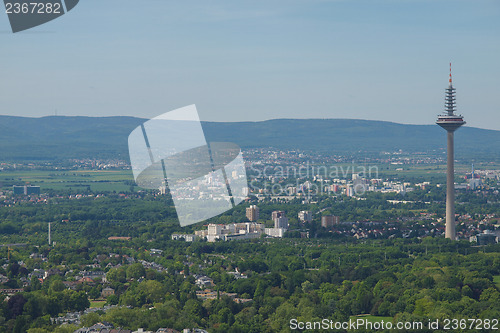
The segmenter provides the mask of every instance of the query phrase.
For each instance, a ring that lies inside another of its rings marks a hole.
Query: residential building
[[[321,217],[321,226],[328,229],[332,228],[335,225],[339,223],[339,218],[338,216],[330,215],[326,215]]]
[[[255,205],[251,205],[250,207],[246,208],[246,216],[248,219],[248,220],[253,222],[258,220],[259,218],[259,208]]]
[[[161,256],[163,252],[163,250],[157,249],[150,249],[150,256]]]
[[[273,212],[272,213],[272,218],[274,222],[274,228],[279,228],[288,229],[288,219],[283,211],[275,211]]]
[[[265,228],[265,234],[272,237],[277,237],[281,238],[283,237],[286,230],[285,228]]]
[[[274,219],[281,217],[285,217],[285,212],[281,211],[273,211],[272,214],[272,220],[276,220]]]
[[[171,235],[171,239],[174,240],[179,240],[183,239],[187,242],[192,242],[196,240],[199,237],[195,232],[194,236],[193,234],[178,234],[176,233]]]
[[[298,217],[299,221],[304,222],[311,222],[312,220],[312,213],[309,211],[301,211],[298,213]]]
[[[484,230],[483,233],[470,237],[470,241],[473,242],[477,242],[477,245],[483,245],[494,244],[498,243],[500,234],[500,230],[496,232],[488,230]]]
[[[102,289],[101,296],[104,298],[106,298],[110,296],[115,294],[115,292],[113,288],[107,287]]]

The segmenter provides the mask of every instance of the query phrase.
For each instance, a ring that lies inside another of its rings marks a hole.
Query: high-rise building
[[[456,108],[456,104],[455,89],[452,84],[451,63],[450,64],[449,85],[445,92],[445,113],[438,116],[437,124],[447,131],[447,184],[446,207],[446,218],[445,237],[454,240],[456,239],[455,226],[456,228],[455,218],[454,199],[455,201],[454,173],[454,132],[465,123],[462,116],[455,114]]]
[[[250,207],[246,208],[246,216],[248,219],[248,220],[253,222],[258,220],[259,218],[259,208],[255,205],[251,205]]]
[[[283,211],[273,211],[272,214],[272,218],[274,222],[274,226],[275,228],[279,228],[288,229],[288,219]]]
[[[326,215],[321,217],[321,226],[328,229],[332,228],[335,225],[339,223],[339,218],[338,216],[330,215]]]
[[[274,224],[275,228],[279,228],[288,229],[289,225],[288,220],[288,218],[283,216],[283,217],[276,218],[274,221]]]
[[[346,187],[346,196],[350,197],[354,196],[355,192],[354,193],[354,188],[352,184],[347,184]]]
[[[223,225],[219,224],[209,224],[208,227],[208,235],[218,235],[222,234]]]
[[[159,186],[159,192],[161,195],[165,195],[167,192],[167,184],[166,180],[163,180],[161,186]]]
[[[309,211],[301,211],[298,213],[298,217],[299,221],[306,222],[311,222],[312,220],[312,213]]]
[[[208,227],[207,239],[209,242],[213,242],[221,238],[222,235],[223,225],[219,224],[209,224]]]
[[[285,216],[285,212],[281,211],[273,211],[272,214],[272,220],[275,220],[276,218],[283,217]]]
[[[369,181],[364,178],[359,174],[352,173],[352,186],[354,194],[355,195],[357,195],[364,194],[367,190],[369,186]],[[347,195],[350,196],[352,195]]]

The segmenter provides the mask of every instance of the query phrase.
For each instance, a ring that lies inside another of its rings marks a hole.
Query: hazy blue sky
[[[37,28],[15,34],[11,33],[6,14],[0,13],[1,66],[0,95],[0,114],[27,116],[64,115],[82,115],[95,116],[124,115],[150,118],[167,111],[194,103],[204,120],[251,121],[279,118],[361,118],[417,124],[433,124],[438,113],[442,112],[448,77],[448,63],[452,60],[459,113],[463,114],[469,126],[500,130],[500,0],[455,1],[447,0],[306,0],[258,1],[81,0],[78,6],[62,17]]]

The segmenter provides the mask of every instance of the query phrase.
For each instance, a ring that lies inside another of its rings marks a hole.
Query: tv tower
[[[455,224],[455,211],[454,202],[455,198],[454,177],[454,131],[466,123],[465,122],[462,116],[455,114],[456,108],[456,104],[455,89],[452,84],[451,63],[450,64],[449,85],[445,92],[445,113],[438,116],[437,124],[447,131],[447,184],[446,207],[446,220],[445,237],[454,240],[456,239]]]

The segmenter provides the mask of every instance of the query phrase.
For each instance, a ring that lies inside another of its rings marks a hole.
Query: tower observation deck
[[[463,116],[455,114],[456,110],[456,90],[452,84],[451,63],[450,63],[449,86],[445,90],[445,113],[438,116],[437,124],[443,128],[448,131],[454,131],[464,124]]]

